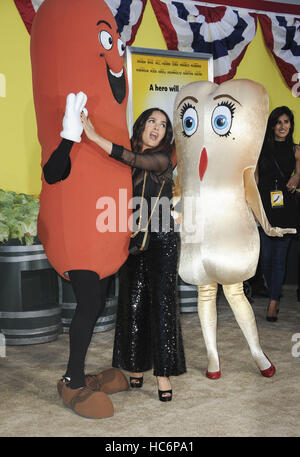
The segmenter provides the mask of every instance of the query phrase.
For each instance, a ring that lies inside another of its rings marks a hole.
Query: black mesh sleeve
[[[135,168],[139,168],[144,170],[153,171],[157,173],[160,173],[164,171],[168,168],[170,161],[170,157],[166,154],[161,152],[147,153],[135,153],[126,149],[121,146],[113,144],[112,152],[111,153],[111,157]]]

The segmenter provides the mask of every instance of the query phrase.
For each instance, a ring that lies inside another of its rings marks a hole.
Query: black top
[[[291,227],[296,227],[297,222],[296,196],[287,190],[286,185],[295,169],[296,160],[293,148],[289,148],[286,142],[279,142],[275,141],[269,146],[264,146],[261,153],[258,163],[258,187],[267,217],[271,225],[284,228]],[[272,208],[271,201],[270,192],[276,190],[282,190],[284,202],[284,206]]]
[[[165,183],[161,195],[172,199],[172,164],[170,158],[166,153],[160,152],[155,152],[135,153],[126,149],[121,146],[113,144],[111,157],[124,163],[131,166],[133,169],[133,196],[140,196],[141,194],[138,189],[142,187],[143,179],[145,170],[149,171],[145,188],[145,197],[154,197],[158,195],[162,181],[165,180]]]

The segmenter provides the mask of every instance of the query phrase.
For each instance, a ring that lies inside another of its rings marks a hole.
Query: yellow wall
[[[29,45],[30,40],[29,35],[12,0],[1,0],[0,5],[0,155],[1,159],[0,174],[0,188],[33,194],[39,194],[41,185],[40,176],[40,147],[37,140],[35,118],[32,93]],[[271,54],[265,47],[260,27],[256,35],[249,47],[238,69],[236,77],[253,79],[263,84],[266,88],[270,97],[270,109],[284,104],[290,107],[294,112],[296,120],[295,141],[300,142],[300,113],[299,98],[295,98],[285,84]],[[149,1],[148,1],[142,22],[133,45],[139,47],[162,49],[167,49],[165,42]]]
[[[6,97],[0,97],[0,156],[1,160],[0,171],[0,188],[22,192],[36,194],[40,192],[40,148],[36,136],[36,127],[32,91],[29,45],[30,41],[28,33],[12,0],[1,0],[0,5],[0,74],[4,75],[6,90]]]
[[[258,28],[255,37],[248,47],[246,53],[237,70],[235,78],[249,78],[262,84],[266,89],[269,95],[270,103],[270,111],[271,111],[278,106],[286,105],[293,111],[296,123],[294,134],[294,141],[299,144],[300,140],[300,98],[293,96],[291,91],[286,84],[278,68],[272,55],[266,46],[265,46],[261,28],[258,20]]]

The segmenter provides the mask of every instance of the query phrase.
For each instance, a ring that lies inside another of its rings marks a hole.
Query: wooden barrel
[[[5,336],[7,345],[22,345],[39,344],[54,341],[61,332],[61,307],[56,307],[38,311],[16,312],[0,312],[0,327],[2,332]]]
[[[198,296],[198,290],[196,285],[193,285],[186,283],[178,276],[178,294],[179,300],[180,312],[184,313],[185,312],[197,312]]]
[[[108,287],[108,291],[105,308],[95,324],[94,333],[104,332],[110,330],[115,327],[116,313],[118,298],[118,275],[112,276]],[[68,333],[70,326],[76,307],[76,299],[70,282],[60,277],[59,278],[59,302],[62,308],[62,329],[64,333]]]
[[[58,304],[58,289],[57,274],[48,262],[42,245],[38,243],[31,246],[21,245],[18,240],[10,240],[10,243],[0,244],[0,330],[5,336],[7,345],[22,345],[43,343],[55,340],[61,332],[61,309]]]
[[[6,339],[4,334],[0,333],[0,358],[5,358],[6,356]]]

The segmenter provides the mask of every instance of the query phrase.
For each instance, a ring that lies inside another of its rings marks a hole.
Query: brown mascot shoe
[[[87,385],[90,389],[91,390],[96,391],[100,391],[100,383],[96,375],[85,375],[85,379],[86,387]],[[70,381],[70,379],[63,377],[57,383],[57,388],[59,396],[61,397],[62,393],[62,389],[64,384],[66,384],[67,385]]]
[[[62,393],[62,389],[64,384],[69,384],[67,383],[71,382],[64,377],[60,379],[57,383],[57,390],[60,397],[61,397]]]
[[[129,389],[129,384],[125,375],[119,369],[111,368],[103,371],[96,375],[88,375],[85,377],[87,386],[93,379],[93,383],[92,385],[96,386],[97,380],[99,384],[99,390],[104,393],[111,394],[127,390]]]
[[[85,377],[86,386],[88,386],[91,390],[96,391],[100,391],[109,394],[118,393],[116,392],[124,391],[129,389],[129,384],[125,375],[119,370],[114,368],[110,368],[96,375],[87,374]],[[62,394],[62,389],[64,384],[68,384],[67,378],[63,378],[58,381],[57,385],[57,389],[60,397]]]
[[[97,419],[106,418],[110,417],[114,415],[114,410],[113,405],[111,401],[107,395],[103,392],[95,391],[91,390],[88,386],[78,389],[74,389],[68,388],[66,383],[63,383],[61,394],[62,399],[65,406],[71,409],[76,413],[81,416],[88,418]]]

